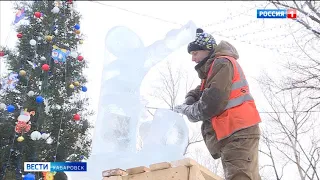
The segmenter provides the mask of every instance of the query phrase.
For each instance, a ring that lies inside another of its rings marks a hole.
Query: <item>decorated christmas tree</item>
[[[13,50],[3,46],[0,50],[0,61],[7,66],[7,74],[1,75],[0,110],[0,180],[24,179],[31,179],[34,174],[36,179],[43,178],[43,173],[29,174],[23,171],[23,162],[41,161],[46,162],[79,161],[89,156],[91,141],[89,133],[90,124],[87,120],[92,113],[89,109],[88,100],[86,94],[87,88],[84,83],[88,82],[82,72],[87,66],[84,58],[77,49],[83,42],[83,37],[80,26],[80,15],[74,7],[75,1],[32,1],[16,3],[15,8],[17,12],[14,24],[17,34],[17,45]],[[49,176],[55,173],[53,172],[45,174]]]

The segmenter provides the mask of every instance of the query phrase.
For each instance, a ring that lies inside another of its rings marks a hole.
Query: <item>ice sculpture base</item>
[[[184,152],[188,142],[188,128],[186,123],[182,116],[170,110],[164,109],[157,109],[154,115],[154,118],[149,128],[145,129],[146,133],[145,137],[143,139],[144,144],[142,150],[138,152],[121,151],[115,152],[100,153],[92,154],[87,162],[87,172],[82,172],[72,173],[71,177],[74,180],[82,179],[80,180],[94,180],[102,178],[102,171],[116,168],[127,169],[132,167],[143,166],[148,166],[151,164],[162,162],[169,162],[178,160],[183,158],[183,152]],[[169,133],[171,129],[176,129],[181,136],[176,144],[167,144],[166,141],[171,136]]]
[[[93,180],[102,179],[102,172],[105,170],[119,168],[124,169],[124,170],[132,167],[143,166],[148,166],[151,164],[162,162],[169,162],[178,160],[184,157],[176,150],[180,148],[178,148],[173,144],[172,147],[168,147],[164,150],[159,147],[157,151],[154,151],[155,148],[152,148],[152,151],[145,149],[137,153],[110,153],[106,154],[92,155],[87,162],[87,172],[78,172],[68,173],[68,176],[72,178],[72,180]]]

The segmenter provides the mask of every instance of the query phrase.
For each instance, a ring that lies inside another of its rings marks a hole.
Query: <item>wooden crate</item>
[[[216,175],[195,161],[189,158],[176,161],[170,163],[164,162],[153,164],[148,167],[141,166],[128,169],[125,171],[120,169],[116,169],[108,170],[103,172],[103,180],[222,180],[224,179]]]

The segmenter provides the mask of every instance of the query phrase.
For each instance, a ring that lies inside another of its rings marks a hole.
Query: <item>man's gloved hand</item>
[[[194,104],[196,101],[196,99],[194,97],[190,96],[188,96],[185,100],[185,104],[190,105]]]
[[[178,105],[174,107],[173,111],[177,113],[185,114],[186,112],[186,110],[189,105],[185,104],[181,104],[183,105]]]
[[[180,113],[187,116],[190,122],[197,122],[200,120],[196,120],[190,113],[192,113],[189,111],[192,111],[192,105],[188,105],[184,103],[185,104],[175,106],[173,110],[174,112],[179,113]]]

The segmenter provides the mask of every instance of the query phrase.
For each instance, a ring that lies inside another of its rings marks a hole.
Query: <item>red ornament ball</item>
[[[0,57],[3,57],[5,54],[3,51],[0,51]]]
[[[84,59],[83,56],[78,56],[77,60],[78,59],[80,61],[82,61]]]
[[[18,33],[17,36],[18,38],[22,38],[23,34],[22,33]]]
[[[41,17],[41,13],[40,12],[36,12],[34,13],[35,17],[40,18]]]
[[[48,71],[50,68],[48,64],[44,64],[43,66],[42,64],[42,70],[44,71]]]
[[[73,118],[75,121],[79,121],[80,119],[80,115],[79,114],[75,114],[73,117]]]

